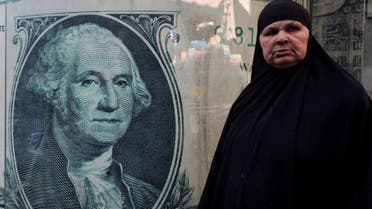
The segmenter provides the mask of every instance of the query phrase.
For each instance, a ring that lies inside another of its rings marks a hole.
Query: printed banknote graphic
[[[183,141],[183,111],[177,83],[167,47],[170,42],[177,42],[180,35],[172,31],[176,26],[177,12],[87,12],[55,13],[15,17],[15,28],[12,44],[19,47],[13,71],[13,78],[6,81],[12,84],[8,90],[7,152],[5,174],[6,184],[1,193],[6,208],[169,208],[186,207],[191,197],[192,190],[185,172],[180,169]]]
[[[257,16],[267,1],[247,1],[159,0],[155,1],[143,0],[0,0],[0,24],[0,47],[5,51],[0,56],[0,94],[0,139],[0,163],[0,208],[119,208],[188,209],[195,208],[202,193],[216,146],[226,118],[232,103],[249,81],[255,40]]]

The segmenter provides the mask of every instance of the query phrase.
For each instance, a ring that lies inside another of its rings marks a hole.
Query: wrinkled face
[[[70,121],[65,122],[69,128],[65,129],[65,135],[72,137],[77,137],[81,140],[87,140],[88,143],[94,143],[102,145],[109,144],[115,144],[125,133],[132,119],[133,103],[133,96],[131,84],[131,69],[128,57],[116,44],[110,43],[105,43],[83,42],[77,49],[76,53],[75,72],[73,69],[68,77],[67,90],[67,109],[69,117],[67,117]]]
[[[304,25],[297,21],[289,20],[284,20],[275,22],[265,27],[259,37],[259,41],[263,51],[263,56],[267,63],[272,66],[279,69],[284,69],[295,65],[305,58],[306,55],[309,37],[309,31]]]

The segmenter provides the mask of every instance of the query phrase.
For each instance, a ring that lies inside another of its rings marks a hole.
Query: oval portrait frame
[[[152,20],[164,14],[153,13],[149,14],[128,12],[129,13],[94,13],[53,14],[36,18],[44,20],[44,25],[40,24],[39,30],[32,28],[25,29],[20,27],[17,32],[22,35],[16,38],[22,41],[19,58],[20,65],[16,69],[16,75],[11,94],[10,125],[10,165],[15,175],[16,184],[21,187],[21,198],[27,208],[32,208],[32,203],[29,202],[25,189],[28,185],[24,181],[25,176],[21,173],[26,169],[41,143],[42,134],[46,130],[49,123],[51,106],[39,96],[26,89],[27,81],[34,65],[40,48],[60,31],[72,26],[89,22],[96,24],[109,30],[122,41],[131,53],[138,67],[142,79],[146,85],[152,96],[152,104],[134,118],[126,134],[114,147],[113,157],[122,164],[124,172],[158,188],[161,192],[152,208],[159,208],[164,204],[173,187],[178,175],[182,155],[183,137],[183,117],[182,106],[176,79],[166,48],[167,44],[167,35],[162,34],[162,28],[171,28],[169,22],[153,24],[151,29],[152,33],[146,33],[148,28],[143,27],[140,17],[147,17]],[[23,17],[18,19],[30,22],[37,17]],[[57,17],[53,21],[46,23],[52,17]],[[37,25],[28,24],[33,27]]]

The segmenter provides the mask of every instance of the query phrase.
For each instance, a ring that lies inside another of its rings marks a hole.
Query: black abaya
[[[289,209],[326,208],[333,209],[360,208],[366,209],[371,208],[371,191],[372,174],[367,170],[372,170],[371,153],[371,101],[360,84],[329,57],[317,42],[311,33],[306,57],[301,63],[289,69],[273,69],[263,59],[261,46],[257,40],[253,66],[253,80],[244,90],[232,106],[217,148],[201,200],[198,209]],[[259,19],[258,36],[264,27],[260,25],[266,17],[262,17],[263,13],[272,15],[276,5],[289,5],[298,11],[298,7],[302,7],[290,1],[281,0],[270,4],[264,10]],[[289,11],[273,21],[284,19],[298,20],[309,28],[308,15],[291,17],[287,15]]]

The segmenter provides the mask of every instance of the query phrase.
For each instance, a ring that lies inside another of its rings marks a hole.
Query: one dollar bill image
[[[177,12],[109,11],[86,11],[82,12],[54,12],[39,14],[14,16],[14,28],[9,27],[13,45],[7,49],[7,83],[11,83],[7,88],[8,107],[6,176],[5,201],[5,208],[161,208],[171,204],[169,200],[178,181],[188,177],[178,175],[183,140],[182,127],[183,120],[180,97],[172,66],[167,55],[167,38],[170,34],[168,30],[174,28],[177,16]],[[8,4],[8,11],[18,9],[16,4]],[[191,189],[186,186],[186,197],[191,197]]]
[[[189,209],[196,208],[204,186],[217,142],[230,107],[234,100],[249,81],[251,60],[254,49],[255,22],[258,11],[265,5],[266,1],[230,1],[218,0],[207,2],[196,0],[163,0],[159,1],[101,0],[62,1],[54,0],[17,0],[4,2],[4,62],[2,81],[3,88],[2,121],[0,125],[5,139],[3,150],[4,184],[0,186],[0,207],[12,209],[61,208],[124,208]]]

